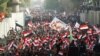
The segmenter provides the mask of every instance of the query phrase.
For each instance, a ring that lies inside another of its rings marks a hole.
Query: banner
[[[49,26],[51,26],[49,27],[55,30],[60,31],[61,31],[61,30],[66,28],[66,25],[63,21],[59,20],[56,16],[52,21]]]

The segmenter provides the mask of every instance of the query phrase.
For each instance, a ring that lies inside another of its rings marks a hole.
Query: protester
[[[33,19],[27,21],[26,26],[27,27],[23,27],[19,32],[17,30],[11,29],[9,32],[7,37],[12,38],[7,41],[8,42],[7,46],[6,44],[4,50],[0,48],[0,52],[1,50],[3,54],[1,55],[10,56],[49,56],[47,55],[52,56],[58,56],[56,55],[61,56],[88,56],[86,55],[92,56],[88,53],[94,52],[96,53],[98,49],[97,44],[99,42],[98,38],[99,40],[100,31],[99,27],[90,25],[87,25],[89,24],[84,22],[82,23],[81,24],[79,19],[78,22],[77,21],[77,17],[75,17],[75,20],[73,15],[72,20],[71,18],[70,20],[71,16],[67,17],[70,18],[68,19],[66,17],[64,17],[64,20],[66,20],[66,21],[60,21],[58,20],[59,22],[58,23],[60,24],[56,25],[57,24],[51,26],[54,26],[52,27],[50,26],[52,21],[53,21],[53,20],[52,16],[45,16],[47,17],[43,17],[41,21],[41,17],[36,17]],[[70,23],[68,24],[63,23],[69,20],[69,21],[71,21],[66,23]],[[62,26],[63,24],[64,28],[62,28],[61,29]],[[58,27],[57,29],[54,27],[56,26]],[[61,27],[60,27],[57,26],[60,26],[61,24]],[[77,23],[77,24],[76,26],[76,21]],[[61,28],[60,30],[59,28],[60,28]],[[64,29],[65,28],[67,29]]]

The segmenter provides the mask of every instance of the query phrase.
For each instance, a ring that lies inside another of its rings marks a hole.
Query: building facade
[[[100,0],[84,0],[83,4],[81,6],[80,11],[81,9],[81,14],[85,14],[85,22],[87,20],[92,24],[100,24]]]

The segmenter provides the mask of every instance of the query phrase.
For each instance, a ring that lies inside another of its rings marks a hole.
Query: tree
[[[4,12],[8,15],[10,15],[10,14],[13,10],[14,8],[13,7],[17,5],[23,5],[23,7],[28,6],[29,6],[30,2],[30,0],[18,0],[22,3],[21,4],[17,2],[13,2],[13,0],[0,0],[0,12]]]
[[[22,2],[21,5],[22,7],[26,7],[30,6],[30,1],[32,0],[19,0]]]
[[[6,12],[7,6],[7,4],[9,0],[0,0],[0,11],[5,12]]]

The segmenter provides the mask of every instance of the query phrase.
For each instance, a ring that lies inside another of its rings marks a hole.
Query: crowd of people
[[[70,32],[69,28],[66,30],[61,30],[60,32],[54,29],[50,28],[49,23],[50,25],[50,23],[53,19],[53,17],[51,16],[47,17],[45,17],[45,21],[42,17],[42,21],[39,17],[37,19],[35,18],[32,19],[27,21],[26,23],[26,27],[20,27],[20,30],[12,29],[9,31],[9,36],[10,36],[9,38],[10,40],[7,41],[6,45],[0,48],[1,56],[97,56],[97,55],[99,56],[100,52],[100,46],[99,42],[100,34],[100,26],[98,25],[90,25],[90,24],[86,22],[82,22],[78,19],[76,17],[76,20],[70,20],[71,16],[67,18],[65,17],[63,17],[63,19],[60,20],[64,20],[65,24],[67,22],[71,27],[72,32]],[[79,24],[80,24],[80,26],[75,28],[76,22]],[[62,17],[58,17],[58,18],[62,18]],[[81,29],[81,25],[83,25],[82,27]],[[11,37],[13,38],[10,39],[10,37]],[[7,35],[6,39],[8,37]]]

